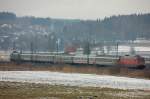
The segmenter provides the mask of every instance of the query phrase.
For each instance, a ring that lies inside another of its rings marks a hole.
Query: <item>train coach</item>
[[[20,62],[18,61],[25,62],[39,62],[44,63],[42,62],[49,63],[61,63],[76,64],[89,64],[93,65],[91,64],[98,65],[116,65],[116,61],[119,59],[116,57],[109,57],[111,56],[103,57],[92,57],[94,56],[87,57],[86,55],[82,56],[77,56],[61,55],[53,55],[37,54],[21,53],[23,54],[15,52],[14,52],[10,55],[10,60],[16,62]]]

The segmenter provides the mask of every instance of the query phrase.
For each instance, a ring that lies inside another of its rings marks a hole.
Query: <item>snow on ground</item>
[[[20,82],[38,83],[47,83],[53,85],[59,85],[76,86],[84,86],[101,87],[108,87],[112,88],[127,89],[137,89],[150,90],[150,80],[140,79],[124,77],[109,76],[103,75],[88,74],[70,73],[51,72],[47,71],[0,71],[0,81]]]

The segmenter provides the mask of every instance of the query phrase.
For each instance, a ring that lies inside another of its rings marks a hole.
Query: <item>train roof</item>
[[[62,57],[67,57],[80,58],[88,58],[86,57],[93,58],[99,58],[103,59],[101,58],[106,59],[119,59],[119,57],[113,56],[92,56],[82,55],[78,56],[66,55],[57,55],[43,54],[31,54],[27,53],[23,53],[19,55],[28,56],[32,55],[35,56],[55,56],[53,57],[57,56]]]

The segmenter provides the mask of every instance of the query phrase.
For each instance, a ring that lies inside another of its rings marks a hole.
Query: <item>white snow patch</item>
[[[20,82],[38,83],[47,83],[53,85],[59,85],[76,86],[82,86],[101,87],[117,88],[122,89],[135,89],[150,90],[150,80],[142,79],[131,78],[125,77],[120,77],[112,76],[102,75],[88,74],[70,73],[51,72],[48,71],[0,71],[0,81]]]

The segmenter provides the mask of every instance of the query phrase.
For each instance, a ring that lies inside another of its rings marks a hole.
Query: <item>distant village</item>
[[[92,56],[107,55],[138,55],[147,56],[147,58],[150,54],[150,40],[148,40],[144,38],[137,38],[137,39],[133,41],[129,41],[123,42],[119,41],[115,43],[111,44],[113,42],[104,42],[103,46],[101,43],[101,45],[93,46],[91,44],[92,48],[90,46],[90,55]],[[84,55],[84,50],[86,50],[82,47],[78,47],[74,45],[69,45],[71,46],[67,46],[65,49],[65,52],[69,54],[78,55]]]

